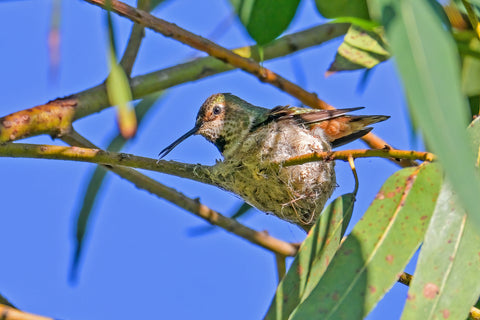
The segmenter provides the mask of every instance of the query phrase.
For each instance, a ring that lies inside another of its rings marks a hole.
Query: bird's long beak
[[[190,130],[164,149],[159,153],[159,159],[161,159],[167,155],[170,152],[179,144],[186,139],[192,135],[196,134],[199,128],[200,127],[196,126]]]

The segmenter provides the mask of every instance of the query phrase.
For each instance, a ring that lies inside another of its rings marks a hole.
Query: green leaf
[[[363,19],[362,18],[350,17],[338,17],[328,22],[331,23],[349,23],[349,24],[357,26],[365,30],[369,31],[373,31],[382,25],[375,21]]]
[[[478,6],[480,7],[480,0],[468,0],[467,2],[473,5]]]
[[[469,56],[480,60],[480,49],[478,45],[477,46],[478,41],[476,33],[470,30],[464,31],[454,30],[456,31],[452,34],[456,42],[457,49],[462,57]]]
[[[367,31],[360,27],[355,25],[352,25],[345,36],[343,42],[338,49],[336,55],[334,62],[329,67],[328,72],[344,71],[349,70],[355,70],[365,68],[372,68],[376,65],[388,59],[390,56],[387,45],[384,39],[383,28],[376,28],[371,31]]]
[[[284,32],[287,28],[295,15],[300,0],[230,0],[230,1],[234,8],[242,23],[246,28],[250,36],[260,45],[264,45],[272,41]]]
[[[469,101],[471,116],[473,117],[478,115],[480,110],[480,95],[476,95],[476,96],[469,97]]]
[[[333,1],[329,0],[315,0],[316,5],[317,9],[322,16],[328,19],[331,19],[339,17],[355,17],[365,19],[369,19],[369,13],[366,0],[337,0]]]
[[[304,302],[300,304],[291,316],[291,320],[306,319],[360,319],[367,315],[388,290],[392,287],[422,241],[430,218],[433,212],[442,180],[442,174],[437,165],[428,164],[415,168],[409,168],[398,171],[388,179],[367,211],[343,243],[331,262],[323,276]]]
[[[85,191],[80,202],[81,206],[77,215],[75,230],[75,248],[69,277],[71,282],[75,282],[77,278],[80,258],[83,251],[85,238],[89,225],[93,208],[98,198],[98,193],[103,184],[107,171],[103,166],[97,166],[89,180]],[[164,92],[157,92],[146,97],[139,102],[135,108],[136,117],[138,121],[139,126],[145,115],[155,104]],[[107,148],[108,151],[119,152],[129,140],[120,135],[116,135],[111,141]]]
[[[132,94],[128,78],[123,69],[117,62],[112,46],[109,51],[109,55],[110,73],[106,81],[106,86],[109,102],[117,107],[117,118],[120,131],[123,137],[130,138],[135,134],[137,127],[137,122],[134,110],[131,105]]]
[[[106,24],[107,22],[108,36],[108,50],[107,55],[110,71],[105,83],[108,99],[111,105],[117,106],[117,118],[120,131],[123,137],[130,138],[136,133],[137,122],[134,111],[131,105],[132,95],[131,89],[129,84],[129,80],[122,67],[117,63],[114,30],[110,8],[111,3],[108,1],[106,5],[108,10]]]
[[[469,135],[472,140],[473,146],[475,150],[475,153],[477,157],[477,167],[478,165],[479,150],[480,144],[480,118],[476,117],[470,124],[467,130],[467,131]]]
[[[480,94],[480,60],[469,56],[465,56],[462,68],[462,91],[465,95],[470,96],[475,96]]]
[[[277,288],[276,294],[272,302],[265,319],[272,320],[288,319],[291,313],[298,304],[306,298],[318,282],[338,248],[350,220],[353,209],[355,198],[354,194],[350,193],[341,196],[333,201],[328,207],[324,209],[319,219],[304,241],[288,272]]]
[[[435,211],[430,223],[419,257],[414,277],[411,283],[402,319],[465,319],[480,294],[480,282],[471,280],[477,279],[480,269],[480,233],[476,230],[459,204],[449,185],[445,183],[440,193]]]
[[[451,35],[447,32],[435,10],[427,0],[373,0],[372,4],[377,3],[377,8],[371,12],[380,13],[382,22],[386,29],[387,36],[399,70],[409,102],[410,112],[423,132],[427,144],[438,157],[445,170],[447,177],[473,222],[480,228],[480,215],[478,215],[478,196],[480,192],[480,184],[477,172],[474,168],[474,158],[470,141],[464,129],[468,122],[469,107],[461,93],[460,86],[459,56]]]
[[[474,56],[467,54],[463,57],[461,80],[462,91],[465,95],[470,96],[475,96],[480,94],[480,60],[478,56]],[[472,37],[468,44],[468,48],[472,51],[480,54],[480,41],[476,37]]]

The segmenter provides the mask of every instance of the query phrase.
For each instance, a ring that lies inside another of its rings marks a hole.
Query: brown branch
[[[129,19],[134,22],[149,28],[167,37],[170,37],[191,47],[204,52],[220,60],[232,65],[258,77],[261,81],[269,83],[288,93],[298,98],[305,104],[315,108],[328,109],[334,108],[320,99],[314,94],[306,91],[302,88],[284,78],[270,70],[263,67],[258,63],[253,60],[245,58],[209,40],[188,31],[162,19],[156,17],[142,10],[139,10],[122,2],[114,0],[108,0],[108,8],[114,12]],[[106,9],[107,7],[105,0],[84,0],[88,2]]]
[[[76,104],[76,99],[72,98],[65,98],[51,101],[46,104],[13,113],[4,117],[0,118],[0,143],[40,134],[60,135],[69,131],[74,117]]]
[[[409,286],[413,278],[413,276],[405,272],[403,272],[400,276],[398,280],[398,282],[403,284],[407,286]]]
[[[190,212],[214,225],[218,226],[259,246],[278,254],[285,256],[295,256],[298,250],[298,246],[278,239],[267,234],[269,233],[256,231],[245,226],[233,219],[228,218],[200,203],[198,199],[192,199],[172,188],[166,186],[134,170],[117,164],[117,166],[107,165],[106,169],[110,170],[123,178],[130,181],[140,188],[168,201],[185,210]],[[74,153],[78,153],[82,154],[84,150],[91,150],[86,153],[100,151],[89,141],[75,132],[71,132],[62,139],[69,144],[82,146],[90,148],[76,147],[69,148]],[[156,160],[150,159],[154,162]]]
[[[436,161],[436,156],[429,152],[424,152],[408,150],[386,149],[351,149],[353,150],[348,150],[324,152],[317,152],[299,156],[293,157],[283,162],[282,165],[287,166],[299,165],[310,162],[322,160],[339,160],[348,161],[349,157],[358,158],[374,157],[389,158],[399,162],[399,159],[411,160],[432,161]]]
[[[0,309],[1,319],[4,320],[53,320],[53,318],[41,316],[25,312],[19,310],[3,304],[0,304]]]
[[[187,45],[198,50],[206,52],[208,54],[258,77],[260,81],[271,84],[295,97],[305,104],[313,108],[330,109],[334,109],[331,105],[318,98],[317,94],[307,91],[272,71],[262,66],[254,60],[245,58],[209,40],[199,36],[162,19],[156,17],[144,11],[136,9],[122,2],[114,0],[108,0],[109,8],[114,12],[144,26]],[[381,149],[385,147],[393,149],[387,142],[371,133],[361,138],[372,148],[375,149]],[[106,0],[84,0],[105,9],[106,6]],[[411,161],[405,161],[398,163],[402,166],[412,166],[417,164]]]
[[[173,175],[216,186],[221,187],[214,178],[213,166],[208,166],[197,164],[190,164],[172,161],[157,160],[125,153],[119,153],[106,151],[94,148],[71,147],[50,145],[41,145],[17,143],[7,143],[0,146],[0,157],[20,157],[35,158],[78,161],[94,163],[113,166],[125,166],[159,172]],[[350,150],[326,152],[318,152],[292,158],[282,163],[285,166],[297,165],[320,160],[341,160],[348,161],[349,157],[357,158],[366,157],[374,157],[416,159],[427,161],[431,161],[435,160],[435,155],[427,152],[396,150],[358,149],[360,150]]]
[[[139,168],[173,175],[208,184],[214,185],[211,176],[210,166],[189,164],[172,161],[157,161],[153,159],[130,154],[105,151],[100,149],[49,145],[42,145],[15,143],[7,143],[0,146],[0,157],[19,157],[79,161],[114,166],[126,166],[134,168]],[[65,136],[61,139],[65,139],[69,136]]]
[[[2,143],[40,134],[49,134],[55,136],[67,132],[70,126],[70,122],[100,111],[110,106],[106,93],[104,85],[102,84],[62,99],[57,99],[46,104],[13,113],[0,119],[0,143]],[[200,79],[208,76],[235,69],[231,66],[211,57],[206,57],[132,78],[130,83],[134,99],[138,99],[152,93],[172,87],[179,84]],[[268,60],[287,55],[312,46],[328,41],[345,33],[348,26],[337,24],[324,24],[300,32],[285,36],[264,47],[264,59]],[[260,56],[256,46],[238,48],[233,51],[243,56],[258,60]]]

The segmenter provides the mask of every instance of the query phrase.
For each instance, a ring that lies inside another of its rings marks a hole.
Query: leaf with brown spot
[[[381,199],[377,197],[346,239],[332,260],[323,276],[307,298],[297,308],[292,314],[291,320],[308,319],[359,319],[366,316],[383,296],[395,283],[423,239],[426,226],[421,226],[420,215],[431,215],[435,207],[434,203],[424,200],[437,197],[442,181],[442,173],[437,165],[428,164],[415,168],[409,168],[398,171],[386,181],[380,192],[384,194],[394,193],[394,197]],[[332,299],[332,292],[337,292],[338,299]],[[394,260],[385,258],[394,253]],[[409,215],[410,219],[403,219],[404,215]],[[375,291],[369,290],[373,286]]]
[[[423,296],[428,299],[434,299],[435,297],[438,293],[439,289],[437,285],[433,283],[426,283],[423,289]]]
[[[273,320],[288,319],[291,313],[299,303],[305,299],[316,285],[327,267],[331,258],[336,252],[350,220],[353,209],[355,198],[353,194],[349,193],[341,196],[333,201],[322,213],[320,218],[310,232],[300,248],[299,251],[288,272],[278,287],[265,319]]]
[[[384,38],[383,29],[384,28],[378,27],[372,30],[365,30],[356,25],[352,25],[347,32],[342,43],[339,47],[336,54],[335,59],[330,66],[327,72],[328,74],[339,71],[348,71],[368,68],[369,69],[390,58],[390,54]]]
[[[465,211],[461,208],[450,186],[446,184],[442,188],[438,199],[435,211],[431,219],[419,257],[415,274],[410,286],[409,295],[419,297],[414,300],[407,300],[402,316],[402,320],[417,319],[442,319],[446,315],[452,319],[466,319],[470,309],[480,294],[480,283],[472,279],[477,279],[480,272],[480,262],[476,253],[480,250],[480,235],[466,215]]]
[[[442,309],[442,314],[444,319],[448,319],[450,316],[450,311],[446,309],[444,309],[443,311]]]
[[[390,255],[387,255],[385,259],[386,259],[386,261],[390,264],[392,264],[394,260],[394,256],[392,254],[388,254]]]

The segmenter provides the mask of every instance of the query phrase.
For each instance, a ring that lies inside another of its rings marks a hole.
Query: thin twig
[[[124,53],[119,63],[123,68],[126,74],[130,77],[141,43],[144,36],[144,27],[135,23],[132,28],[128,43]]]
[[[166,186],[130,168],[123,167],[120,163],[114,163],[118,166],[112,166],[113,162],[106,166],[107,169],[132,182],[139,188],[143,189],[178,206],[183,209],[190,212],[203,219],[251,242],[275,253],[285,256],[295,256],[298,250],[298,246],[273,237],[264,232],[256,231],[245,226],[233,219],[226,217],[202,204],[196,199],[192,199],[172,188]],[[67,143],[73,145],[87,146],[91,148],[73,147],[69,148],[83,154],[83,150],[102,151],[95,148],[93,144],[83,137],[74,131],[62,138]],[[154,162],[156,160],[150,159]]]
[[[348,161],[352,171],[354,177],[355,183],[355,185],[353,193],[356,197],[358,191],[359,185],[359,181],[358,176],[354,162],[354,159],[352,155],[351,155],[348,157]]]
[[[408,150],[386,149],[352,149],[350,150],[324,152],[316,152],[290,158],[282,163],[282,165],[287,166],[299,165],[310,162],[322,160],[339,160],[348,161],[349,157],[358,158],[374,157],[389,158],[397,160],[400,159],[415,160],[428,161],[436,161],[436,156],[429,152],[424,152]]]
[[[131,32],[126,48],[122,57],[119,63],[122,67],[127,75],[130,77],[135,62],[139,51],[139,49],[145,34],[144,26],[134,23]],[[137,1],[138,8],[146,11],[150,11],[150,0],[144,1]]]

